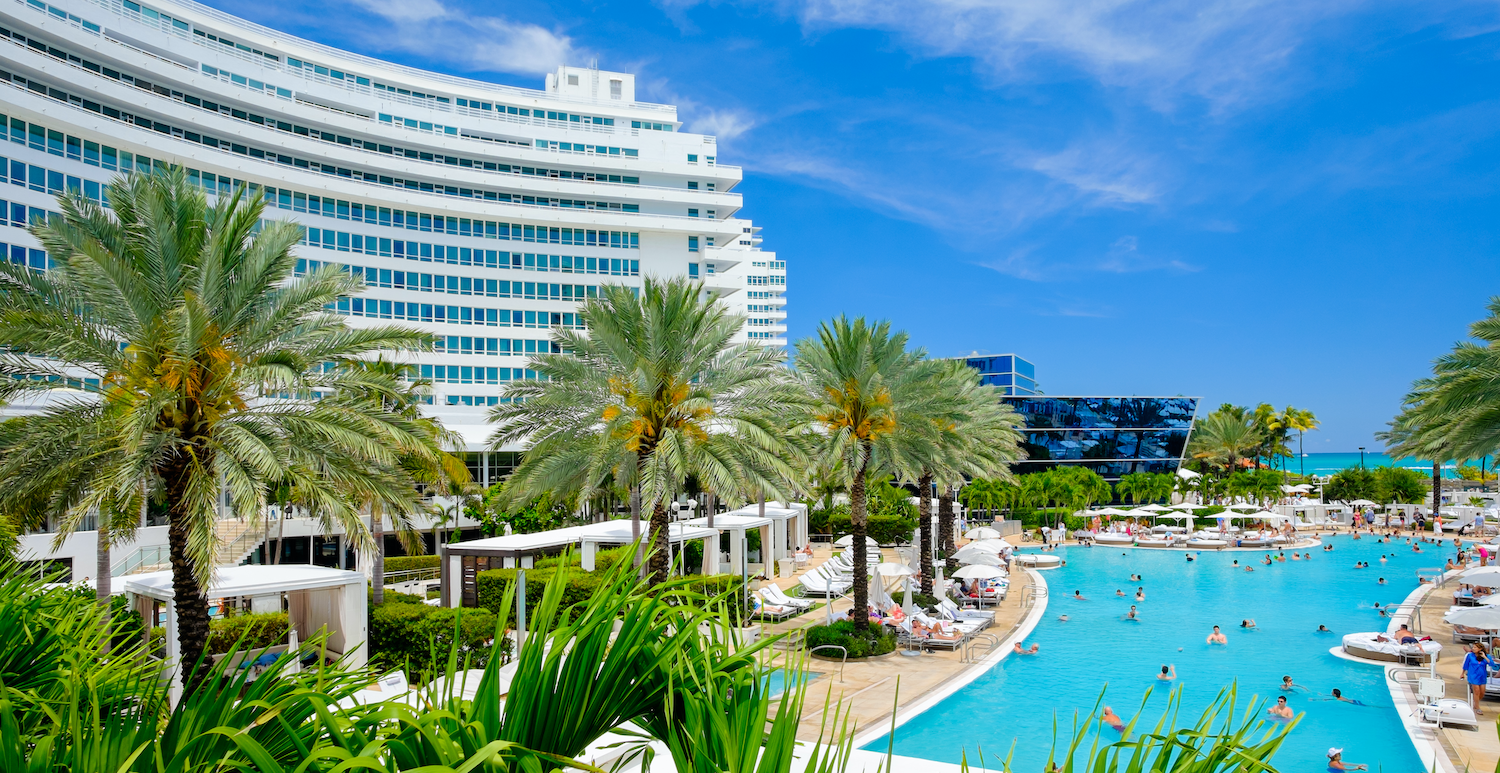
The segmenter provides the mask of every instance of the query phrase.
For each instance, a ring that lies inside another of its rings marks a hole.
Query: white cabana
[[[748,575],[747,536],[751,529],[759,530],[761,535],[762,555],[764,559],[773,523],[772,519],[729,513],[713,516],[714,535],[707,538],[705,542],[704,560],[711,564],[702,571],[711,574],[724,573]],[[709,517],[705,516],[684,522],[686,526],[708,528]],[[727,565],[723,561],[723,544],[727,540],[729,558]],[[728,533],[727,539],[722,535]]]
[[[765,502],[763,517],[760,503],[750,504],[732,511],[727,514],[769,518],[774,523],[769,531],[769,545],[762,545],[762,558],[768,567],[773,566],[775,562],[792,556],[794,550],[808,543],[808,515],[806,505],[801,503]]]
[[[336,656],[345,656],[349,667],[363,667],[367,661],[367,603],[366,578],[361,573],[317,566],[299,565],[248,565],[219,567],[204,595],[210,600],[247,600],[251,612],[288,612],[292,628],[302,642],[327,629],[327,649]],[[144,620],[156,622],[155,606],[159,603],[165,607],[165,658],[171,673],[171,695],[174,705],[181,695],[181,676],[176,666],[179,655],[178,624],[171,570],[124,577],[123,589]]]

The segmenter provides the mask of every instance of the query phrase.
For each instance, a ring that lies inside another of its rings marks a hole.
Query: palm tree
[[[1264,438],[1254,425],[1251,417],[1235,415],[1234,411],[1227,411],[1222,408],[1206,416],[1194,430],[1189,446],[1189,453],[1195,458],[1202,459],[1230,474],[1238,470],[1240,460],[1256,453]]]
[[[1152,474],[1137,472],[1124,475],[1114,488],[1122,500],[1129,501],[1132,505],[1139,504],[1142,500],[1150,499],[1155,490],[1150,478]]]
[[[908,351],[905,332],[892,333],[888,322],[869,323],[863,318],[849,319],[843,316],[820,325],[817,336],[797,342],[797,367],[809,395],[813,422],[821,431],[825,442],[821,452],[825,467],[832,469],[841,463],[850,498],[853,544],[854,609],[863,610],[868,604],[868,571],[863,546],[867,524],[866,480],[873,474],[920,468],[924,453],[931,453],[930,437],[937,406],[945,397],[933,386],[940,364],[924,359],[922,350]],[[868,627],[866,616],[856,614],[853,621],[857,628]]]
[[[513,382],[507,393],[511,401],[494,407],[489,417],[497,426],[489,441],[493,449],[512,441],[530,445],[506,486],[506,496],[520,502],[546,492],[577,493],[581,501],[592,497],[609,481],[627,481],[650,517],[650,572],[658,582],[668,578],[668,500],[691,475],[720,498],[743,501],[785,492],[783,481],[795,478],[787,456],[794,449],[782,418],[802,402],[783,365],[785,356],[778,348],[732,341],[744,322],[702,293],[700,284],[683,279],[659,280],[648,277],[640,289],[607,284],[580,309],[587,331],[554,329],[551,340],[564,353],[536,355],[529,365],[540,378]]]
[[[352,494],[382,489],[389,481],[367,472],[395,464],[396,454],[422,446],[408,421],[367,402],[309,398],[359,389],[393,394],[399,386],[328,363],[428,346],[426,335],[390,325],[353,329],[324,306],[361,289],[362,281],[331,267],[292,279],[299,225],[262,221],[263,203],[239,190],[211,207],[180,171],[122,177],[109,185],[110,210],[77,195],[58,198],[63,217],[31,227],[55,265],[43,273],[7,262],[0,268],[0,399],[51,394],[39,413],[12,420],[0,446],[0,487],[7,491],[7,505],[42,503],[66,533],[103,502],[128,500],[145,479],[165,502],[184,685],[192,692],[207,672],[198,665],[208,636],[207,588],[213,575],[220,492],[226,488],[240,517],[260,517],[270,483],[291,478],[307,500],[366,544],[369,538],[350,503]],[[56,444],[60,435],[85,440],[85,444]]]
[[[1299,443],[1298,451],[1299,465],[1303,454],[1303,440],[1306,431],[1318,428],[1319,422],[1311,410],[1298,409],[1289,405],[1278,414],[1277,423],[1288,431],[1293,430],[1297,431]],[[1305,467],[1299,467],[1299,474],[1305,474]]]

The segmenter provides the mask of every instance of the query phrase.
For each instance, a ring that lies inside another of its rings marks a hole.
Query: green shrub
[[[495,569],[478,573],[476,578],[478,606],[498,614],[507,587],[516,581],[516,569]],[[569,570],[568,583],[562,594],[560,609],[588,600],[596,590],[605,569],[597,564],[595,572],[586,572],[579,569]],[[534,614],[547,585],[556,574],[556,567],[526,569],[526,605],[528,618]],[[693,580],[692,589],[710,596],[721,594],[740,585],[740,577],[732,575],[689,575]],[[628,549],[616,554],[612,559],[626,558],[630,554]]]
[[[924,609],[930,610],[937,606],[939,602],[938,598],[934,596],[914,592],[912,596],[913,604]]]
[[[418,595],[398,592],[387,589],[383,596],[384,604],[416,604],[420,605],[424,603],[425,597]],[[370,609],[375,609],[375,605],[373,599],[373,590],[367,590],[367,602]]]
[[[369,620],[370,662],[380,667],[404,669],[410,681],[420,680],[445,664],[447,655],[454,642],[457,626],[459,664],[462,669],[465,655],[471,657],[470,668],[483,668],[492,654],[497,618],[491,611],[483,609],[460,609],[403,603],[385,605],[372,609]],[[434,662],[434,651],[439,661]]]
[[[909,541],[917,527],[917,520],[914,515],[894,514],[871,514],[867,520],[866,533],[879,544],[892,544]],[[809,516],[810,533],[829,534],[836,540],[852,532],[852,519],[848,505],[839,505],[830,509],[816,511]]]
[[[439,568],[441,564],[441,557],[436,555],[422,555],[418,556],[392,556],[384,559],[384,572],[391,573],[416,570]]]
[[[894,634],[883,630],[881,626],[871,626],[859,632],[851,621],[843,620],[827,625],[814,626],[806,629],[806,645],[809,649],[825,645],[834,645],[846,647],[850,659],[870,657],[892,652],[896,647],[896,638]]]
[[[240,651],[256,650],[286,643],[290,627],[288,615],[282,611],[273,613],[245,614],[210,621],[208,652],[212,654],[225,654],[238,643]]]

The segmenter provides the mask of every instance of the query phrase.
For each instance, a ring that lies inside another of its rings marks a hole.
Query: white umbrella
[[[1138,510],[1145,510],[1155,512],[1161,512],[1171,509],[1166,507],[1161,506],[1153,503],[1135,508]]]
[[[1257,504],[1239,503],[1235,503],[1233,504],[1225,505],[1225,508],[1229,510],[1244,509],[1257,509],[1261,506]]]
[[[1500,604],[1500,593],[1495,593],[1476,599],[1476,601],[1482,605],[1493,605]]]
[[[1125,514],[1132,517],[1145,518],[1153,517],[1155,514],[1153,511],[1142,508],[1137,508],[1129,511]]]
[[[1375,502],[1364,499],[1360,499],[1347,503],[1353,506],[1370,507],[1379,506]]]
[[[1126,515],[1127,511],[1111,507],[1106,507],[1095,512],[1101,515],[1108,515],[1113,516]]]
[[[840,538],[833,543],[836,547],[846,548],[851,547],[853,543],[853,535],[851,534]],[[878,543],[872,538],[866,535],[864,539],[867,547],[879,548]]]
[[[912,596],[912,582],[908,579],[904,584],[904,590],[902,608],[905,613],[909,615],[915,612]]]
[[[1172,506],[1172,509],[1179,509],[1196,510],[1207,509],[1209,506],[1184,502]]]
[[[1500,576],[1500,565],[1491,565],[1468,569],[1460,574],[1461,578],[1466,580],[1479,577],[1485,577]]]
[[[981,550],[961,550],[954,554],[954,559],[962,564],[971,565],[976,564],[988,566],[1002,566],[1004,562],[997,554]]]
[[[1443,618],[1447,623],[1486,630],[1500,629],[1500,606],[1492,605],[1462,608],[1448,612]]]
[[[915,571],[905,564],[892,562],[883,562],[874,567],[873,571],[878,574],[892,577],[915,575]]]
[[[1185,514],[1170,512],[1165,512],[1163,513],[1157,513],[1154,517],[1158,519],[1179,520],[1185,520],[1193,518],[1192,514]]]
[[[1200,477],[1201,474],[1180,466],[1176,473],[1178,477],[1188,480],[1194,479]]]
[[[951,577],[963,579],[993,579],[1007,576],[1005,572],[995,567],[979,565],[969,565],[960,568],[952,573]]]
[[[1006,540],[999,538],[978,540],[965,545],[965,548],[977,548],[993,552],[997,552],[1014,549],[1014,546]]]
[[[970,530],[963,535],[966,539],[975,540],[997,539],[1002,536],[999,531],[988,527],[979,527]]]

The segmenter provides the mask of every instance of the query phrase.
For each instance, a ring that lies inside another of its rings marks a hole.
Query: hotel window
[[[688,263],[688,272],[689,278],[693,278],[695,279],[699,277],[699,263]]]
[[[622,99],[623,93],[623,82],[619,79],[610,79],[610,97],[613,99]]]
[[[688,252],[699,252],[699,237],[695,236],[688,236]]]
[[[698,158],[697,154],[687,154],[687,159],[689,163],[698,163]]]
[[[688,190],[698,190],[699,186],[697,181],[688,181],[687,186]]]
[[[687,211],[689,217],[699,217],[699,210],[695,208],[689,208]]]
[[[579,85],[579,76],[571,74],[567,76],[568,85],[573,86]]]

